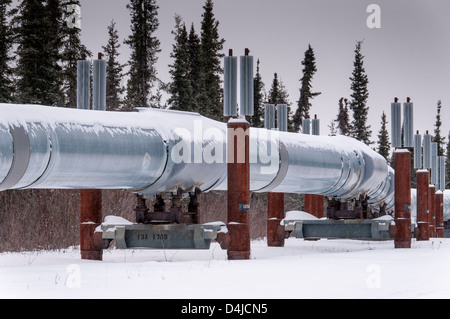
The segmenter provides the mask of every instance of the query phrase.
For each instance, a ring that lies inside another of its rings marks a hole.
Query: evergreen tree
[[[191,110],[195,112],[201,112],[201,97],[206,95],[204,85],[201,84],[204,83],[203,74],[201,64],[201,45],[199,37],[195,31],[194,24],[192,23],[188,38],[188,44],[187,42],[189,56],[188,60],[189,64],[189,72],[188,77],[190,84],[192,95],[192,104],[190,107]]]
[[[81,41],[81,29],[68,23],[70,12],[65,12],[64,19],[67,23],[63,23],[62,29],[63,35],[62,61],[63,83],[63,90],[65,97],[65,106],[71,108],[77,108],[77,61],[82,59],[83,56],[90,57],[92,56],[92,52],[87,49],[85,45]],[[80,1],[78,0],[70,0],[70,4],[81,6]]]
[[[192,111],[193,101],[193,96],[192,92],[191,81],[189,77],[190,73],[189,48],[188,43],[188,34],[184,23],[179,15],[175,15],[175,30],[171,32],[175,38],[175,42],[172,53],[170,55],[174,60],[173,64],[169,65],[172,81],[170,87],[171,98],[169,98],[170,109],[188,111]]]
[[[127,93],[125,103],[128,110],[138,107],[147,107],[152,106],[152,100],[151,91],[158,83],[156,65],[158,59],[157,55],[160,51],[160,42],[154,35],[159,26],[158,13],[159,6],[156,4],[156,0],[130,0],[130,3],[126,5],[130,12],[131,18],[131,28],[132,34],[123,42],[131,48],[131,54],[129,62],[129,79],[127,85]]]
[[[118,31],[116,28],[116,24],[113,19],[108,27],[108,35],[109,37],[106,46],[102,46],[103,49],[107,57],[106,94],[106,104],[107,110],[116,111],[120,109],[122,105],[122,100],[121,96],[124,92],[124,88],[122,87],[121,82],[123,75],[123,65],[119,61],[119,57],[120,53],[118,51],[120,47]]]
[[[202,15],[203,18],[201,24],[201,64],[203,76],[201,77],[204,92],[203,96],[200,97],[201,109],[202,114],[210,118],[218,120],[222,120],[223,116],[223,105],[222,101],[223,97],[223,93],[221,86],[223,70],[221,66],[221,62],[224,55],[221,51],[222,51],[225,40],[220,38],[218,29],[219,23],[214,16],[213,9],[214,5],[212,0],[207,0],[203,7],[204,11]]]
[[[365,72],[363,61],[364,57],[361,53],[361,46],[362,42],[358,40],[355,51],[354,69],[351,78],[350,76],[351,84],[351,89],[353,92],[351,95],[350,107],[353,112],[353,120],[352,127],[353,129],[352,136],[361,141],[367,145],[371,144],[370,138],[371,134],[370,125],[367,125],[368,113],[369,108],[367,105],[369,94],[367,86],[368,84],[368,78]]]
[[[277,105],[275,104],[281,103],[281,97],[280,86],[277,73],[274,73],[274,77],[272,83],[269,93],[269,97],[271,101],[271,103]]]
[[[262,82],[262,78],[260,72],[260,62],[258,58],[257,63],[257,67],[256,74],[254,78],[254,114],[251,119],[251,123],[253,127],[257,127],[262,128],[264,127],[264,83]]]
[[[378,147],[377,152],[381,155],[389,162],[389,156],[391,147],[389,138],[389,134],[387,128],[387,122],[386,115],[383,111],[381,125],[381,128],[378,135]]]
[[[322,93],[318,92],[311,92],[312,86],[312,80],[314,75],[317,70],[315,63],[315,57],[314,52],[310,44],[309,45],[302,62],[303,67],[303,76],[301,79],[300,97],[298,101],[298,107],[295,113],[293,121],[294,123],[294,129],[297,133],[301,129],[302,119],[310,118],[310,109],[312,105],[310,100]]]
[[[13,32],[8,22],[8,18],[9,14],[8,7],[11,3],[11,0],[0,0],[0,103],[10,103],[13,101],[14,91],[14,86],[12,77],[14,73],[10,64],[13,60],[13,58],[10,53],[13,45]]]
[[[331,120],[329,125],[328,126],[330,130],[329,136],[336,136],[338,133],[338,131],[336,127],[336,122],[335,120]]]
[[[351,127],[349,115],[348,100],[343,98],[342,97],[339,101],[339,110],[336,121],[337,123],[337,129],[339,130],[339,134],[342,135],[349,136],[351,131]]]
[[[49,105],[63,105],[63,97],[61,85],[62,77],[60,63],[61,58],[59,52],[61,46],[60,27],[62,24],[62,12],[59,0],[48,0],[47,2],[35,0],[23,0],[19,7],[19,14],[16,21],[18,25],[16,32],[18,44],[17,52],[18,60],[16,71],[17,77],[17,99],[19,103],[33,103]]]
[[[49,20],[46,40],[48,41],[48,46],[47,53],[50,57],[51,63],[51,72],[53,79],[54,86],[51,92],[57,105],[60,106],[64,106],[63,79],[63,74],[61,65],[62,61],[63,31],[63,6],[61,2],[63,0],[47,0],[47,17]]]
[[[441,135],[441,128],[442,124],[441,117],[441,110],[442,104],[440,99],[437,103],[437,112],[435,125],[434,134],[435,132],[434,138],[434,142],[436,142],[438,146],[438,156],[442,156],[444,155],[444,151],[445,137]]]
[[[291,107],[292,103],[289,100],[289,95],[281,79],[279,81],[277,73],[274,73],[274,77],[271,88],[269,92],[269,97],[273,104],[277,105],[278,104],[287,104],[288,124],[288,131],[293,133],[294,129],[294,124],[292,118],[292,114]]]

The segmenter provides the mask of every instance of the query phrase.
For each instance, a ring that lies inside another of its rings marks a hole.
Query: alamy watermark
[[[369,274],[366,280],[367,287],[370,289],[377,289],[381,288],[381,268],[379,265],[375,264],[371,264],[367,266],[366,271]]]
[[[66,11],[68,15],[67,14],[66,23],[68,28],[76,28],[81,29],[81,6],[77,4],[68,4],[66,7]]]
[[[81,288],[81,269],[79,265],[73,264],[71,264],[67,266],[66,271],[67,275],[65,283],[66,286],[71,289],[77,289]]]
[[[226,132],[216,127],[209,127],[203,130],[203,122],[197,119],[194,123],[193,131],[186,128],[177,128],[173,130],[171,138],[174,142],[171,152],[171,159],[175,164],[188,163],[192,163],[199,164],[204,163],[208,164],[219,163],[245,163],[245,150],[246,140],[249,136],[249,160],[250,164],[260,164],[260,174],[273,174],[277,172],[279,167],[279,159],[280,133],[275,130],[252,130],[251,136],[249,130],[228,128]],[[230,139],[230,143],[226,142]]]
[[[371,14],[367,17],[366,23],[368,28],[372,29],[376,28],[377,29],[381,28],[381,7],[377,4],[371,4],[367,7],[366,12]]]

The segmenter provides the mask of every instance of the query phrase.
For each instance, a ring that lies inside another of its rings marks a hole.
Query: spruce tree
[[[251,125],[254,127],[264,128],[264,84],[260,72],[260,61],[258,58],[257,65],[256,74],[254,78],[254,114],[251,118]]]
[[[61,46],[60,27],[62,24],[62,13],[60,4],[58,0],[41,1],[35,0],[23,0],[19,7],[19,15],[15,18],[18,25],[16,30],[18,46],[17,51],[17,55],[18,59],[16,71],[17,77],[17,99],[19,103],[32,103],[50,105],[63,105],[63,97],[61,85],[62,77],[60,63],[61,58],[59,52]]]
[[[214,6],[212,0],[207,0],[203,7],[204,11],[202,15],[201,30],[201,65],[203,74],[201,78],[204,92],[203,96],[200,97],[201,109],[202,114],[213,119],[222,120],[223,116],[223,92],[221,87],[223,70],[221,66],[222,59],[224,55],[222,51],[225,40],[219,36],[219,21],[216,20],[213,11]]]
[[[331,120],[329,125],[328,126],[328,127],[330,131],[329,136],[336,136],[338,133],[338,131],[336,127],[336,122],[335,120]]]
[[[169,99],[169,104],[172,110],[192,111],[193,101],[192,103],[193,97],[191,83],[189,76],[190,74],[189,48],[188,43],[188,35],[186,27],[179,15],[175,15],[175,29],[171,32],[174,36],[175,40],[172,53],[170,55],[173,60],[173,64],[169,65],[172,82],[171,80],[170,89],[171,96]]]
[[[271,87],[269,91],[269,97],[271,101],[271,103],[276,105],[279,101],[281,104],[281,97],[280,86],[277,73],[274,73],[274,77],[272,82]]]
[[[63,89],[65,97],[65,106],[69,108],[77,108],[77,61],[82,59],[83,56],[92,57],[92,52],[87,49],[85,45],[81,41],[81,29],[74,25],[68,23],[69,17],[72,13],[65,11],[64,17],[64,21],[62,30],[63,34],[62,62],[63,82]],[[80,1],[78,0],[70,0],[70,4],[81,6]]]
[[[130,110],[136,107],[147,107],[152,106],[152,90],[158,83],[156,65],[158,59],[157,55],[160,51],[160,42],[154,34],[157,30],[159,26],[158,13],[159,6],[156,4],[156,0],[132,0],[127,4],[131,17],[131,35],[123,42],[131,48],[131,55],[128,63],[129,67],[126,100],[125,99],[126,108]]]
[[[302,60],[303,70],[303,76],[300,81],[301,83],[300,93],[300,97],[297,103],[298,107],[295,113],[293,121],[294,123],[294,129],[297,133],[301,129],[302,119],[310,118],[311,100],[315,97],[321,94],[320,92],[311,92],[312,87],[312,83],[313,77],[317,70],[315,63],[315,57],[314,52],[310,44],[305,54],[303,62]]]
[[[436,142],[438,146],[438,156],[442,156],[444,155],[444,151],[445,137],[441,135],[441,128],[442,124],[441,117],[441,110],[442,104],[440,99],[437,103],[437,112],[435,125],[434,134],[435,132],[434,138],[434,142]]]
[[[358,41],[356,45],[355,53],[354,68],[351,79],[351,89],[353,92],[351,95],[350,107],[353,112],[353,118],[352,127],[353,129],[352,136],[358,140],[368,145],[373,143],[370,141],[371,133],[370,125],[367,125],[369,107],[367,105],[369,94],[367,86],[369,82],[365,70],[363,61],[364,57],[361,52],[362,41]]]
[[[271,88],[269,92],[269,97],[272,103],[276,105],[279,104],[287,104],[288,124],[288,132],[294,132],[294,124],[292,118],[292,114],[291,107],[292,103],[289,100],[289,95],[281,79],[279,81],[277,73],[274,73],[274,78],[272,82]]]
[[[47,0],[47,19],[49,19],[49,28],[47,31],[47,38],[48,45],[47,54],[50,55],[51,61],[51,72],[53,79],[54,86],[51,91],[57,106],[64,106],[63,79],[63,74],[61,65],[62,61],[63,32],[63,6],[61,2],[63,0]]]
[[[348,100],[343,98],[342,97],[339,101],[339,110],[336,121],[337,123],[337,128],[340,135],[342,135],[349,136],[351,131],[351,127],[349,115]]]
[[[11,51],[13,44],[13,32],[8,21],[9,12],[7,7],[11,4],[11,0],[0,0],[0,103],[9,103],[13,102],[14,95],[13,72],[12,68],[10,64],[13,60],[13,57],[11,55]]]
[[[195,112],[201,112],[201,97],[206,95],[205,90],[203,77],[203,73],[201,63],[201,46],[200,39],[195,30],[193,22],[191,26],[188,38],[188,44],[187,42],[189,57],[188,56],[189,68],[189,72],[188,77],[190,84],[192,95],[192,99],[190,109]]]
[[[381,128],[378,135],[378,145],[377,152],[385,158],[387,162],[389,162],[389,158],[391,146],[390,144],[389,135],[387,128],[387,120],[385,112],[383,112],[381,120]]]
[[[113,19],[108,27],[108,41],[106,45],[102,47],[106,55],[107,60],[106,91],[106,104],[107,110],[112,111],[116,111],[121,109],[122,103],[122,96],[124,89],[121,83],[123,75],[123,65],[119,61],[119,57],[120,53],[118,51],[120,47],[118,31],[116,28],[116,24]]]

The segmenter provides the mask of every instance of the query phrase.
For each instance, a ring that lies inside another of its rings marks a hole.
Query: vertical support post
[[[324,196],[320,195],[309,194],[305,194],[305,211],[313,215],[318,218],[320,218],[324,217]]]
[[[81,189],[80,194],[80,241],[81,259],[96,260],[102,260],[103,251],[101,233],[95,233],[96,227],[100,225],[102,221],[102,191],[94,189]],[[77,97],[77,109],[90,109],[89,101],[90,97],[90,62],[85,60],[85,56],[83,56],[83,60],[77,62],[78,70],[77,86],[78,90]],[[106,91],[104,90],[100,91],[100,87],[96,86],[96,90],[100,93],[105,95],[101,100],[106,100]],[[100,98],[100,94],[96,95]],[[104,71],[106,75],[106,69]],[[99,53],[99,58],[101,57]]]
[[[429,186],[429,238],[436,237],[436,227],[435,208],[435,200],[436,202],[435,195],[435,186],[431,184]]]
[[[100,225],[102,221],[102,194],[101,190],[80,190],[80,199],[81,203],[80,208],[80,241],[81,259],[94,260],[102,260],[103,250],[101,244],[101,233],[96,233],[95,232],[96,227]],[[100,239],[95,237],[100,234]]]
[[[436,220],[435,218],[436,224],[436,237],[439,238],[444,238],[444,195],[442,191],[437,191],[435,194],[435,214]]]
[[[417,240],[422,241],[429,240],[429,222],[428,218],[429,212],[428,204],[429,182],[429,175],[428,170],[418,170],[416,174],[417,174],[417,206],[417,222],[419,230],[419,234]]]
[[[324,217],[324,196],[320,195],[309,194],[305,194],[305,211],[317,217],[317,218],[321,218]],[[316,136],[320,135],[320,121],[317,117],[317,114],[315,114],[314,118],[311,122],[312,130],[312,135],[316,135]]]
[[[284,226],[281,225],[281,221],[285,216],[284,193],[268,193],[267,238],[267,243],[269,247],[284,247],[285,241],[285,235]],[[277,125],[279,131],[287,131],[287,104],[278,104],[276,108],[277,110]],[[267,129],[275,129],[275,121],[270,121],[273,116],[270,112],[266,112],[267,117],[265,120]]]
[[[411,173],[411,153],[407,150],[396,150],[394,154],[395,158],[395,167],[396,171],[395,178],[395,224],[397,229],[394,243],[396,248],[411,248]]]
[[[230,239],[227,251],[228,260],[241,260],[250,258],[250,228],[249,221],[250,199],[250,185],[249,140],[250,127],[249,123],[243,119],[239,120],[229,120],[227,128],[227,165],[228,175],[227,179],[228,187],[227,205],[228,209],[228,222],[227,226]]]
[[[269,247],[284,247],[285,241],[285,235],[284,226],[280,225],[281,221],[285,216],[284,193],[268,193],[268,209],[267,232],[267,243]]]

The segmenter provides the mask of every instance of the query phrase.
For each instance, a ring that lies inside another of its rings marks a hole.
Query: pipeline
[[[193,192],[197,187],[204,192],[214,190],[227,190],[227,129],[226,124],[209,119],[195,113],[142,108],[132,112],[107,112],[82,110],[33,105],[0,104],[0,191],[11,189],[122,189],[143,195],[149,195],[176,191],[180,187],[186,192]],[[361,142],[342,136],[315,136],[262,129],[250,128],[250,156],[251,168],[250,187],[253,192],[303,193],[323,195],[348,200],[362,195],[369,197],[369,205],[375,207],[386,205],[386,210],[392,210],[394,201],[394,171],[387,164],[383,157]],[[237,131],[236,140],[241,137]]]

